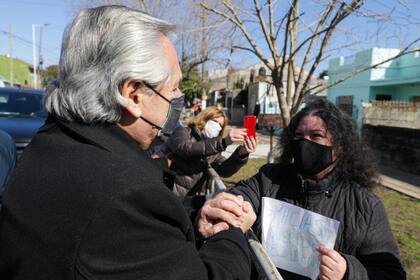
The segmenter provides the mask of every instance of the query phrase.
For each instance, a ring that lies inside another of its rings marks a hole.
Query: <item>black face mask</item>
[[[299,139],[297,140],[293,140],[292,145],[292,151],[294,159],[294,164],[298,172],[303,175],[315,175],[322,171],[333,163],[332,158],[332,148],[328,146],[323,145],[310,141],[306,139]]]
[[[169,107],[166,118],[164,123],[161,127],[141,116],[144,121],[155,127],[159,129],[158,135],[157,136],[161,138],[164,142],[172,133],[176,126],[181,114],[182,110],[184,106],[184,95],[182,95],[169,101],[167,98],[162,95],[157,91],[150,86],[146,84],[148,87],[162,98],[169,103]]]

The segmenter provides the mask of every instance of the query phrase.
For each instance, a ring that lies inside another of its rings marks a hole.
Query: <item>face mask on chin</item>
[[[222,128],[218,122],[213,120],[208,120],[210,121],[207,121],[203,130],[203,135],[207,138],[214,138],[218,136],[222,129]]]
[[[152,126],[158,128],[157,139],[152,142],[160,142],[156,140],[160,140],[164,142],[170,137],[174,130],[179,120],[182,111],[184,107],[184,94],[178,97],[174,98],[170,101],[162,95],[152,87],[146,84],[151,90],[157,94],[163,99],[169,103],[169,107],[167,113],[167,115],[163,124],[161,127],[150,121],[142,116],[139,117]]]
[[[329,146],[322,145],[306,139],[299,139],[297,140],[293,140],[292,145],[292,152],[294,159],[294,164],[297,170],[300,174],[305,175],[312,176],[317,174],[324,170],[328,167],[333,163],[332,156],[332,148]]]

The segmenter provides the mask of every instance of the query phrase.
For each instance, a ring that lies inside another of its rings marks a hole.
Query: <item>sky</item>
[[[47,24],[43,29],[43,43],[42,54],[44,58],[44,65],[46,66],[58,63],[63,30],[67,24],[71,21],[73,11],[70,2],[57,0],[0,0],[0,54],[8,54],[9,48],[8,35],[3,32],[8,32],[10,26],[13,36],[13,57],[21,59],[32,64],[32,24],[40,25]],[[39,43],[39,37],[40,27],[36,26],[37,38],[37,46]]]
[[[37,46],[39,42],[39,36],[40,26],[45,24],[43,28],[42,54],[44,58],[44,66],[58,64],[62,37],[65,26],[71,21],[77,10],[76,4],[84,1],[73,0],[0,0],[0,54],[9,54],[9,45],[7,33],[10,26],[13,36],[13,56],[28,62],[32,64],[32,25],[36,24],[37,38]],[[359,45],[337,50],[333,55],[347,55],[373,46],[388,47],[398,47],[415,38],[420,37],[420,0],[366,0],[366,9],[372,11],[392,11],[392,16],[400,19],[402,25],[396,26],[370,18],[359,18],[346,20],[342,27],[346,31],[351,29],[353,36],[361,35],[357,38]],[[231,62],[232,67],[243,67],[258,61],[252,54],[240,53]],[[309,18],[316,9],[316,3],[324,0],[311,0],[315,2],[313,7],[303,4],[301,10],[305,10],[305,15]],[[419,25],[411,25],[406,22],[407,16]],[[375,37],[374,33],[379,27],[383,35]],[[345,38],[337,38],[338,41],[345,43]],[[395,33],[399,34],[399,38],[395,39]],[[286,0],[278,0],[279,4]],[[262,44],[261,37],[257,41]],[[395,4],[398,4],[398,8],[394,9]]]

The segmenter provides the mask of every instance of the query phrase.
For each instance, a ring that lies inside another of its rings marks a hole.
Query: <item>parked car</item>
[[[5,79],[1,74],[0,76],[0,87],[5,87],[6,86]]]
[[[42,100],[45,91],[25,88],[18,88],[6,87],[4,88],[0,88],[0,128],[10,134],[16,143],[18,157],[21,155],[24,149],[29,143],[34,135],[44,123],[47,116],[47,112],[43,106]]]

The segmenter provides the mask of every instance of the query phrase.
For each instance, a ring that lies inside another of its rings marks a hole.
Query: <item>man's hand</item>
[[[336,251],[334,249],[330,249],[323,246],[319,246],[317,250],[320,252],[320,271],[319,280],[340,280],[344,277],[347,267],[347,263],[345,259]]]
[[[208,238],[221,231],[226,230],[231,226],[238,227],[245,233],[252,225],[256,221],[256,216],[250,203],[243,200],[242,196],[237,196],[223,192],[218,194],[213,199],[207,200],[200,212],[200,216],[198,224],[198,230],[204,238]]]

